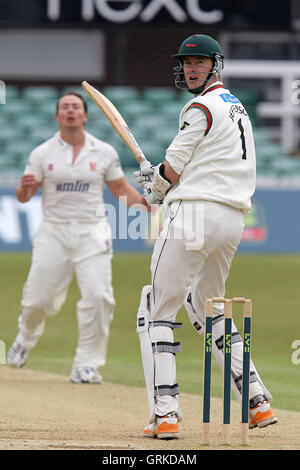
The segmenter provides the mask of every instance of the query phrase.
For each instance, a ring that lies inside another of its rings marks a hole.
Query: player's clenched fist
[[[39,184],[36,180],[34,175],[32,174],[26,174],[22,176],[19,186],[16,189],[16,194],[19,201],[20,202],[26,202],[32,198],[32,197],[36,192],[39,186]]]
[[[27,175],[23,175],[21,179],[20,186],[25,189],[26,188],[32,188],[35,184],[36,186],[37,182],[34,175],[32,174],[25,174]]]

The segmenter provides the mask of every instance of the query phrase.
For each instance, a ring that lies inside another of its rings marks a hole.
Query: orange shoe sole
[[[151,438],[156,438],[157,436],[156,432],[155,432],[148,430],[144,430],[144,437]]]
[[[166,422],[163,422],[158,428],[156,432],[156,437],[159,439],[174,439],[178,438],[178,423],[174,424],[170,424]]]
[[[261,428],[273,424],[277,423],[278,419],[274,416],[272,409],[270,408],[271,409],[265,412],[257,412],[254,419],[249,423],[249,428],[251,429],[257,427]]]
[[[177,439],[178,437],[178,423],[174,424],[170,424],[165,422],[163,422],[158,428],[155,432],[149,429],[145,429],[144,432],[144,437],[150,438],[167,439],[165,440]]]

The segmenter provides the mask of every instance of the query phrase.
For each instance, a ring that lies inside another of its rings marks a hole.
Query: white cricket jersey
[[[54,136],[34,149],[31,153],[24,174],[34,174],[37,181],[41,183],[42,197],[42,208],[44,219],[54,222],[76,221],[81,222],[94,223],[98,221],[99,217],[105,214],[103,195],[104,183],[118,179],[124,175],[120,165],[118,154],[112,146],[96,138],[85,131],[85,143],[73,164],[73,148],[60,137],[59,131]]]
[[[240,209],[244,212],[248,212],[251,207],[251,197],[255,191],[256,173],[256,157],[251,123],[246,111],[239,99],[232,95],[229,90],[224,88],[223,83],[219,81],[209,86],[202,94],[190,100],[182,109],[179,119],[179,131],[166,152],[166,159],[174,170],[180,175],[179,179],[166,195],[164,203],[168,204],[175,200],[205,200],[219,202]]]

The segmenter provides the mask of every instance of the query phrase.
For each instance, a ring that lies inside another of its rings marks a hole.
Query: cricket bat
[[[87,82],[83,80],[82,86],[85,91],[96,104],[110,122],[121,138],[128,147],[135,158],[140,165],[141,169],[145,170],[147,167],[151,167],[150,162],[146,158],[141,148],[137,142],[130,129],[122,116],[110,100],[102,94],[102,93]]]

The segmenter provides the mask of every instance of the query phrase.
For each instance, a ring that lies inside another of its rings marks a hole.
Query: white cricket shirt
[[[97,222],[100,216],[105,214],[103,195],[104,183],[118,179],[124,175],[120,165],[118,154],[110,144],[103,142],[85,131],[85,143],[73,164],[73,147],[60,138],[60,132],[57,132],[53,137],[37,147],[31,153],[28,163],[23,174],[34,174],[37,181],[41,183],[42,197],[42,208],[44,219],[53,222],[63,222],[74,221],[92,223]]]
[[[174,170],[180,175],[179,179],[166,195],[164,202],[168,204],[175,200],[205,200],[219,202],[240,209],[244,212],[248,212],[251,207],[251,197],[255,191],[256,173],[256,157],[251,123],[246,110],[240,101],[225,88],[222,82],[218,81],[209,86],[202,94],[190,100],[182,109],[179,119],[179,131],[166,152],[166,159]]]

